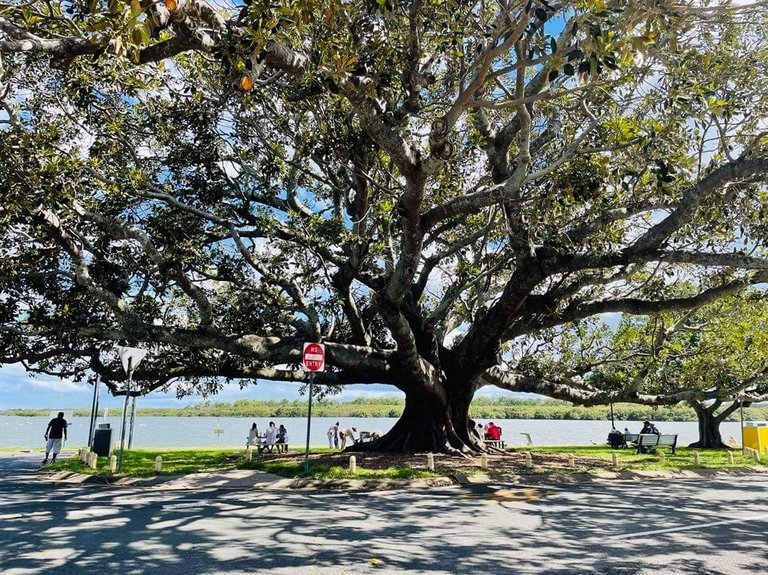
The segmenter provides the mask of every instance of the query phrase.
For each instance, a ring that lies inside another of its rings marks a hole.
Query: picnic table
[[[265,434],[260,434],[253,438],[249,437],[247,441],[247,446],[256,447],[258,453],[261,453],[265,451],[272,453],[274,450],[278,453],[283,452],[287,452],[288,448],[287,443],[276,442],[273,444],[267,444]]]

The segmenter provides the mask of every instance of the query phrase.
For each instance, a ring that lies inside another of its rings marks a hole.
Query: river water
[[[135,447],[165,447],[244,446],[252,423],[256,422],[262,432],[271,420],[266,418],[214,417],[136,417],[133,443]],[[529,434],[534,445],[577,445],[604,444],[610,428],[610,422],[590,420],[500,420],[494,422],[503,428],[503,439],[511,446],[525,444],[525,433]],[[0,448],[43,446],[43,437],[49,417],[0,416]],[[387,432],[395,423],[397,418],[339,418],[341,427],[355,427],[359,430]],[[679,434],[678,445],[686,445],[698,439],[696,422],[661,422],[656,425],[662,433]],[[288,431],[290,446],[302,446],[306,442],[307,418],[273,418],[276,423],[285,425]],[[314,446],[328,446],[326,432],[338,418],[317,417],[311,421],[310,444]],[[74,417],[70,423],[67,445],[76,446],[86,445],[89,421],[88,417]],[[731,436],[740,441],[740,423],[726,422],[721,425],[721,433],[726,442]],[[99,423],[110,423],[113,430],[113,442],[119,439],[120,416],[99,418]],[[641,422],[616,421],[616,427],[622,431],[626,426],[633,433],[640,432]],[[215,434],[215,428],[222,431]]]

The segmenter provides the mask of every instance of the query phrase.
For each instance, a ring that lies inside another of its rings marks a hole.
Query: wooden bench
[[[493,440],[485,439],[484,441],[484,445],[492,447],[499,449],[504,449],[505,447],[505,443],[502,439],[497,440]]]
[[[654,453],[657,447],[666,447],[670,448],[672,454],[675,454],[675,450],[678,436],[675,434],[658,435],[654,434],[639,434],[637,442],[637,453]]]
[[[631,444],[634,446],[637,444],[639,437],[640,434],[626,433],[623,434],[624,440],[627,445]]]

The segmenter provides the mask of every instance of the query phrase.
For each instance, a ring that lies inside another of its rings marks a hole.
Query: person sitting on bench
[[[271,452],[273,447],[277,441],[277,433],[278,431],[274,422],[270,421],[265,433],[265,439],[264,443],[267,449]]]
[[[640,432],[640,434],[652,434],[653,432],[654,426],[648,421],[644,421],[643,423],[643,427]]]
[[[608,443],[613,449],[617,449],[621,448],[626,447],[626,443],[625,439],[624,434],[614,427],[608,434]]]
[[[492,422],[490,422],[487,429],[485,433],[485,439],[493,441],[500,441],[502,432],[502,429],[498,426],[497,426]]]
[[[281,424],[278,429],[277,435],[277,439],[278,451],[283,451],[287,452],[287,448],[288,438],[287,429]]]
[[[249,432],[247,440],[247,446],[253,447],[258,446],[260,439],[257,424],[254,422]]]

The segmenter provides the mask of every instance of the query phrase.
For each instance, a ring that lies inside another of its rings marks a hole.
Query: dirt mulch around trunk
[[[567,455],[541,454],[532,454],[533,470],[527,466],[525,452],[507,452],[503,454],[488,454],[488,469],[482,470],[480,456],[469,458],[439,454],[434,454],[435,472],[446,475],[457,473],[470,473],[482,471],[501,474],[548,473],[582,471],[599,468],[604,469],[610,466],[610,462],[600,458],[574,457],[574,467],[570,467]],[[310,454],[311,463],[348,468],[350,456],[355,456],[358,468],[373,469],[404,468],[427,469],[427,454],[404,454],[356,452]],[[279,455],[267,456],[271,459],[290,460],[303,460],[303,453],[288,453]]]

